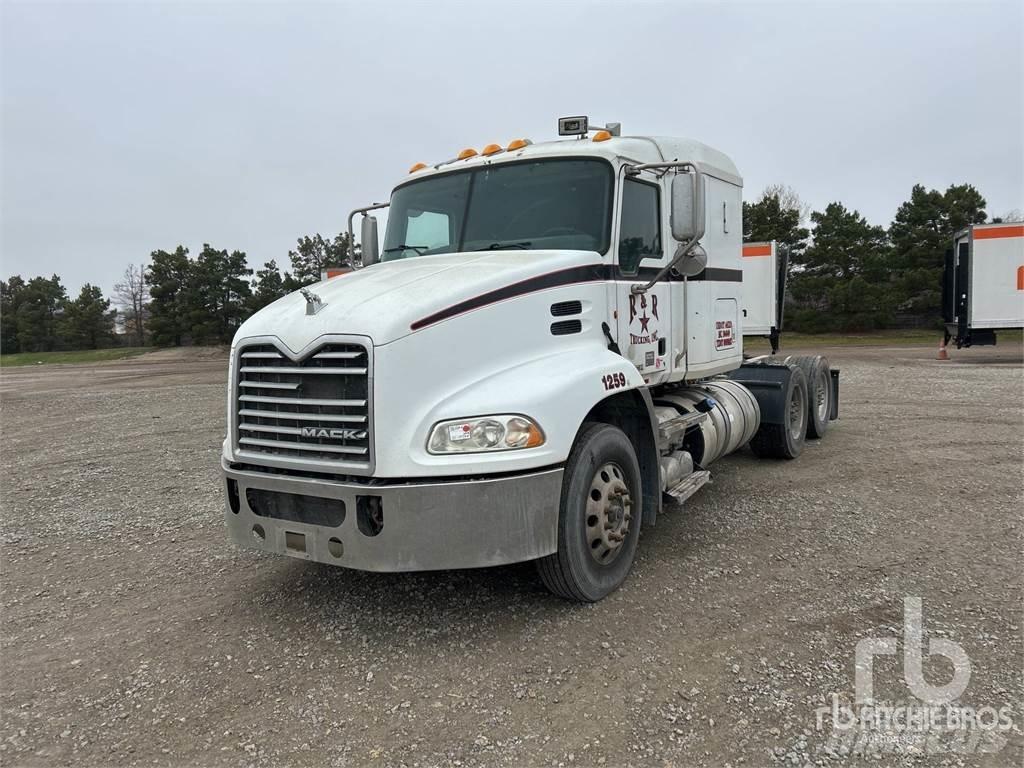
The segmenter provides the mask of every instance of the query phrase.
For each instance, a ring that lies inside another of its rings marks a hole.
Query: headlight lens
[[[432,430],[427,447],[430,454],[469,453],[509,450],[541,446],[546,440],[540,427],[533,420],[521,415],[497,415],[439,422]]]

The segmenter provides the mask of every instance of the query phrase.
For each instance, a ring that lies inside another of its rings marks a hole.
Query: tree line
[[[777,240],[789,253],[789,281],[785,327],[806,332],[855,331],[904,326],[926,326],[939,324],[944,253],[956,232],[970,224],[987,222],[986,201],[971,184],[954,184],[942,192],[916,184],[888,227],[869,224],[859,212],[835,201],[820,211],[811,211],[792,188],[780,184],[767,187],[755,201],[743,203],[744,242]],[[303,236],[288,254],[291,270],[282,272],[273,259],[254,271],[248,266],[245,252],[204,246],[194,259],[185,247],[151,252],[148,265],[130,265],[108,299],[97,285],[85,284],[77,297],[70,298],[57,275],[24,279],[17,275],[0,282],[0,350],[7,352],[94,348],[120,343],[163,346],[229,343],[240,324],[251,314],[288,293],[318,281],[325,267],[348,265],[349,242],[346,232],[333,237]],[[1022,219],[1017,211],[991,221]]]
[[[244,251],[217,249],[206,243],[195,258],[181,245],[171,251],[153,250],[147,265],[129,265],[108,299],[98,287],[87,283],[76,298],[69,297],[58,275],[24,280],[19,274],[0,282],[0,348],[5,353],[99,348],[117,344],[168,346],[230,343],[235,331],[248,316],[284,295],[320,280],[322,269],[349,264],[348,234],[324,238],[319,233],[299,238],[296,247],[288,252],[291,270],[282,272],[274,259],[255,271],[248,267]]]
[[[823,211],[809,211],[793,189],[780,185],[768,187],[754,203],[743,203],[745,242],[776,240],[790,252],[785,328],[811,333],[873,330],[896,327],[939,327],[941,314],[941,289],[945,255],[956,233],[969,225],[988,222],[985,199],[972,184],[953,184],[943,192],[915,184],[908,200],[901,204],[888,228],[869,224],[861,214],[839,202],[829,203]],[[991,222],[1022,220],[1020,211],[1013,211]]]

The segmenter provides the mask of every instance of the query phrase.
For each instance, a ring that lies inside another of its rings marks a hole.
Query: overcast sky
[[[2,276],[59,273],[72,294],[89,281],[109,292],[127,263],[182,243],[196,255],[204,243],[247,252],[251,267],[273,258],[281,265],[298,235],[341,232],[351,208],[384,198],[413,162],[446,159],[460,148],[525,136],[537,141],[554,137],[559,115],[588,114],[594,121],[621,121],[624,133],[682,135],[700,139],[730,154],[744,175],[747,200],[772,181],[790,184],[815,208],[837,199],[884,226],[916,182],[943,189],[950,183],[972,182],[988,200],[990,216],[1024,206],[1024,3],[933,3],[759,4],[504,2],[388,4],[368,1],[342,4],[251,3],[67,4],[2,2]]]

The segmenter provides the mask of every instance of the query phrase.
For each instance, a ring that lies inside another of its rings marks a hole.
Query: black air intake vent
[[[582,332],[582,324],[580,320],[565,320],[552,323],[550,327],[551,334],[556,336],[563,335],[568,335]]]
[[[582,306],[580,301],[576,300],[574,301],[559,302],[551,305],[551,315],[555,317],[580,314],[582,311]]]

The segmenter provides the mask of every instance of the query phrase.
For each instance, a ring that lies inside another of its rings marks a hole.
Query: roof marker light
[[[592,141],[597,142],[602,142],[612,138],[612,134],[606,130],[598,130],[592,138]]]
[[[474,149],[470,148],[466,148],[459,152],[457,156],[457,160],[462,160],[470,158],[478,155],[478,152]]]
[[[414,164],[414,165],[410,167],[409,172],[411,174],[428,167],[424,162],[419,162]]]
[[[532,143],[529,139],[515,139],[510,142],[507,147],[507,151],[511,151],[524,148]]]
[[[481,154],[485,156],[489,156],[503,151],[503,149],[500,145],[495,143],[492,143],[487,145],[482,149]]]

